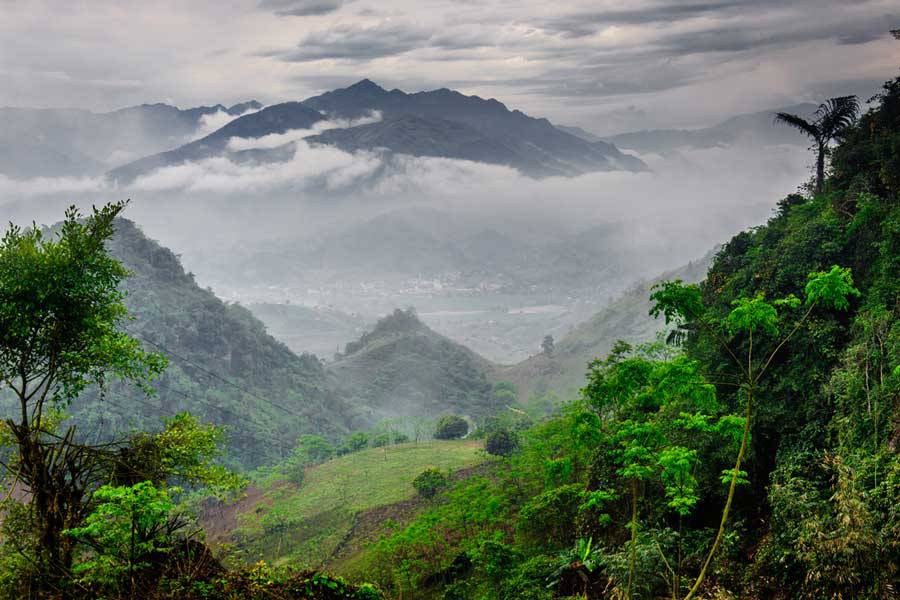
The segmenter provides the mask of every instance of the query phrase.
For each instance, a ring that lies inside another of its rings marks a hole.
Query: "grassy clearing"
[[[238,527],[230,536],[249,560],[263,559],[274,564],[289,564],[293,566],[319,566],[325,563],[340,546],[348,541],[358,514],[365,511],[407,500],[416,495],[411,482],[423,470],[431,467],[453,471],[477,465],[484,460],[481,441],[465,440],[461,441],[433,441],[406,444],[367,450],[338,458],[308,469],[301,487],[285,483],[271,484],[252,502],[241,506],[237,519]]]

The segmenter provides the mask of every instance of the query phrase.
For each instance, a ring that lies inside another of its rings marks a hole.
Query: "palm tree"
[[[814,141],[817,151],[817,165],[815,190],[816,194],[821,194],[823,185],[825,156],[831,141],[839,138],[846,129],[855,121],[859,108],[858,99],[854,96],[844,96],[830,99],[819,105],[813,121],[808,121],[795,114],[780,112],[776,114],[775,122],[789,125],[807,134]]]

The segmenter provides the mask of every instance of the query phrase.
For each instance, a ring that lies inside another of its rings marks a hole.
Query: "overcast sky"
[[[707,125],[727,116],[847,93],[873,94],[882,81],[895,75],[900,61],[900,45],[887,31],[900,26],[900,0],[754,0],[575,1],[517,0],[290,0],[64,1],[0,0],[0,106],[75,107],[102,111],[145,102],[170,102],[182,107],[257,99],[265,103],[299,99],[367,77],[386,87],[414,91],[444,87],[501,100],[509,106],[564,124],[578,124],[602,134],[649,127]]]

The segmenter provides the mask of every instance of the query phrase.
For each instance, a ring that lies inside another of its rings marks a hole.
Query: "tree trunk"
[[[632,483],[632,511],[631,534],[631,542],[629,566],[629,575],[627,587],[627,592],[626,596],[628,600],[632,599],[634,577],[636,568],[636,553],[637,531],[638,528],[637,523],[638,509],[637,511],[638,495],[638,484],[635,479]]]
[[[821,143],[818,145],[816,179],[815,189],[815,193],[817,196],[821,194],[823,189],[824,175],[824,166],[826,150],[826,145]]]

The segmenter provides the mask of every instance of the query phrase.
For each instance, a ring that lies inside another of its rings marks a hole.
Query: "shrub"
[[[305,474],[306,464],[303,460],[299,460],[292,456],[286,463],[283,468],[283,472],[287,480],[296,485],[301,486],[305,478]]]
[[[467,421],[461,417],[454,415],[446,415],[439,420],[436,427],[434,435],[436,439],[446,440],[463,438],[468,433],[469,427]]]
[[[499,456],[509,456],[517,450],[518,446],[518,440],[516,435],[505,429],[500,429],[489,434],[486,441],[485,448],[488,454]]]
[[[447,485],[448,479],[446,475],[438,469],[434,468],[429,468],[424,471],[413,480],[413,485],[420,495],[425,498],[432,498],[437,492],[441,488]]]

